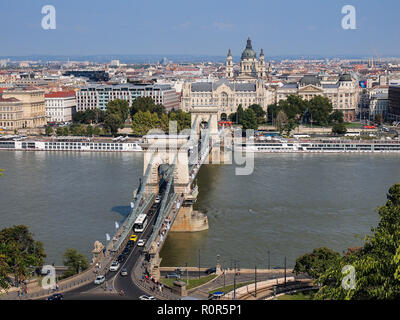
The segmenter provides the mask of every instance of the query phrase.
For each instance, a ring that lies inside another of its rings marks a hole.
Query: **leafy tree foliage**
[[[68,248],[64,254],[64,262],[63,260],[64,265],[68,267],[68,268],[64,274],[65,277],[71,276],[76,274],[87,269],[89,265],[87,260],[84,255],[78,253],[76,249],[74,249]]]
[[[0,286],[5,289],[9,288],[12,280],[8,278],[8,274],[12,274],[16,283],[26,279],[34,267],[42,267],[43,263],[43,260],[46,256],[43,245],[40,241],[35,241],[32,234],[25,225],[18,225],[10,228],[5,228],[0,231]]]
[[[377,227],[371,229],[372,234],[365,237],[365,242],[362,248],[348,253],[336,261],[333,265],[320,275],[318,281],[323,285],[315,297],[319,299],[336,299],[334,300],[347,299],[361,300],[370,299],[400,299],[400,184],[395,184],[388,191],[386,204],[377,209],[380,219]],[[355,269],[355,289],[345,290],[342,286],[342,281],[346,275],[342,273],[342,268],[346,265],[352,265]]]
[[[51,136],[54,132],[53,128],[50,126],[46,126],[45,130],[45,134],[48,136]]]
[[[111,113],[106,116],[106,117],[103,125],[105,129],[110,131],[113,136],[116,136],[119,128],[123,128],[123,122],[122,117],[120,114],[116,113]]]
[[[262,124],[264,123],[266,119],[265,120],[266,113],[262,108],[261,106],[257,104],[252,104],[254,105],[250,105],[249,108],[250,109],[254,111],[256,115],[257,121],[258,124]]]
[[[343,124],[345,123],[334,123],[332,127],[332,133],[337,134],[345,134],[347,131],[347,129],[345,125]]]
[[[116,99],[109,102],[108,101],[106,114],[107,114],[106,118],[103,120],[105,121],[108,115],[113,114],[119,114],[124,124],[128,118],[129,114],[129,105],[128,101],[119,99]]]
[[[105,122],[104,121],[106,116],[106,112],[100,109],[97,108],[93,109],[89,109],[85,111],[77,112],[73,115],[73,123],[91,124],[96,123],[96,124]]]
[[[339,110],[334,110],[329,116],[329,123],[343,123],[344,121],[344,117],[343,112]]]
[[[325,247],[323,247],[314,249],[312,253],[308,253],[298,258],[295,265],[294,270],[295,274],[304,273],[313,278],[318,278],[322,274],[334,263],[340,258],[340,254],[330,249]]]
[[[309,112],[311,113],[313,122],[317,123],[321,125],[327,125],[329,122],[329,116],[331,113],[333,109],[333,107],[329,99],[329,98],[318,95],[312,98],[309,102]]]
[[[155,104],[153,99],[150,97],[137,97],[132,103],[131,109],[130,111],[132,119],[133,117],[136,113],[140,111],[144,112],[148,111],[151,113],[155,113],[157,114],[159,118],[163,115],[161,114],[166,114],[166,111],[164,106],[160,104]]]
[[[247,108],[244,112],[242,122],[243,131],[244,130],[250,129],[257,130],[258,126],[256,113],[251,108]]]

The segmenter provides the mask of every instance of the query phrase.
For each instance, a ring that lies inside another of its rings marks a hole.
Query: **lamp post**
[[[200,248],[198,251],[198,276],[200,280]]]
[[[189,280],[188,273],[188,264],[186,261],[186,271],[187,279],[186,283],[187,281],[187,287],[188,285],[188,278]]]

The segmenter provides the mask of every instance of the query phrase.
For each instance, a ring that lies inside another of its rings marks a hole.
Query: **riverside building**
[[[107,110],[107,102],[117,99],[127,100],[131,106],[134,100],[139,97],[151,97],[154,101],[155,104],[162,104],[167,110],[176,109],[179,107],[179,97],[174,89],[169,84],[156,84],[152,85],[148,84],[138,85],[134,84],[112,85],[93,84],[88,86],[81,87],[79,91],[76,92],[76,111],[85,111],[88,109],[93,109],[98,108],[102,110]]]

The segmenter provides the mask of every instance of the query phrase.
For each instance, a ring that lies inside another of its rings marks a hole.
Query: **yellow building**
[[[21,88],[18,87],[5,90],[2,95],[4,99],[14,98],[22,102],[23,114],[23,124],[22,128],[39,128],[45,126],[47,123],[46,118],[45,101],[44,90],[38,89],[34,87],[23,87]]]
[[[15,98],[4,98],[0,96],[0,127],[4,130],[12,130],[19,129],[23,127],[23,106],[22,102]]]

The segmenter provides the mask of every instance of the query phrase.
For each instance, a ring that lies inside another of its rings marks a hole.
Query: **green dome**
[[[257,58],[257,55],[255,51],[253,50],[250,38],[248,38],[246,48],[243,52],[241,58],[242,60],[247,59]]]
[[[352,78],[350,74],[342,74],[340,77],[339,81],[352,81]]]

